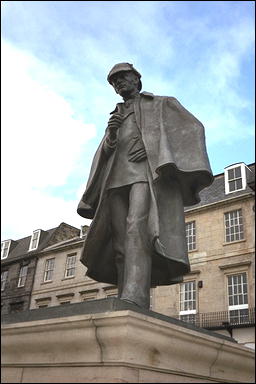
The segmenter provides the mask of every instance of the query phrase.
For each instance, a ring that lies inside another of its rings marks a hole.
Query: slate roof
[[[201,191],[199,195],[200,195],[201,201],[197,204],[189,207],[185,207],[185,212],[202,206],[215,203],[220,201],[225,200],[250,193],[252,193],[252,188],[248,184],[248,182],[253,185],[253,180],[255,180],[255,163],[246,166],[252,171],[247,172],[247,186],[245,190],[243,190],[227,194],[225,194],[225,188],[224,173],[219,174],[214,176],[214,180],[212,184],[208,187]]]
[[[58,233],[64,230],[70,229],[73,238],[76,233],[78,237],[81,230],[63,222],[59,226],[45,231],[41,229],[41,234],[39,239],[39,243],[37,249],[29,252],[29,248],[31,237],[30,236],[13,241],[12,239],[10,248],[9,253],[6,259],[1,260],[2,265],[9,262],[14,261],[37,254],[50,244],[55,243],[53,242],[58,242]],[[69,238],[72,236],[70,234]]]
[[[43,252],[51,251],[56,249],[60,249],[58,248],[68,246],[70,245],[77,244],[84,241],[84,238],[79,237],[81,236],[76,236],[76,237],[62,241],[52,245],[46,246],[48,247],[43,248]]]

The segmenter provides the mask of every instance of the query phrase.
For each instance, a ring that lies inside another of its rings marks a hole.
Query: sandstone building
[[[215,176],[213,184],[200,193],[201,202],[194,206],[185,208],[187,242],[191,267],[191,272],[185,276],[182,284],[151,288],[151,310],[170,316],[178,318],[190,323],[228,335],[232,335],[238,342],[253,348],[254,344],[255,306],[254,287],[255,283],[254,266],[255,260],[254,218],[255,213],[254,198],[254,164],[237,163],[225,168],[224,172]],[[22,276],[17,266],[30,259],[31,278],[26,280],[26,305],[18,310],[60,305],[104,298],[117,295],[117,287],[95,282],[86,276],[86,269],[80,261],[81,252],[87,228],[85,225],[81,230],[74,229],[66,236],[42,243],[34,253],[20,252],[19,263],[12,261],[11,255],[4,257],[2,270],[3,300],[5,310],[16,298],[17,282]],[[15,249],[15,244],[10,243],[10,248]],[[13,265],[11,276],[9,266]],[[8,269],[8,278],[4,275]],[[15,280],[15,284],[10,282]]]
[[[65,223],[61,223],[58,227],[46,231],[39,229],[33,231],[32,235],[18,240],[5,240],[1,242],[1,310],[2,314],[5,314],[29,309],[37,262],[39,253],[44,247],[49,246],[64,239],[72,238],[79,233],[78,229]]]
[[[201,202],[195,206],[185,208],[187,241],[191,266],[191,272],[185,276],[183,284],[166,287],[158,287],[154,290],[153,307],[155,311],[179,318],[196,325],[223,333],[232,335],[237,341],[251,347],[254,345],[255,305],[255,237],[254,164],[247,166],[242,162],[225,168],[224,173],[215,176],[213,184],[201,192]]]

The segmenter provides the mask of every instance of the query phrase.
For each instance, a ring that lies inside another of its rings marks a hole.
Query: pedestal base
[[[223,336],[191,326],[187,326],[182,322],[153,312],[140,310],[132,305],[125,305],[117,299],[102,300],[104,312],[100,312],[99,302],[95,313],[86,314],[89,303],[74,304],[61,309],[48,308],[30,311],[31,322],[27,320],[25,315],[20,314],[20,323],[11,322],[13,318],[6,316],[2,328],[2,383],[186,383],[206,383],[210,382],[233,383],[254,383],[254,355],[253,351],[234,342],[227,337]],[[77,305],[84,314],[69,314]],[[62,317],[52,316],[57,311],[62,311]],[[109,310],[105,309],[108,303]]]

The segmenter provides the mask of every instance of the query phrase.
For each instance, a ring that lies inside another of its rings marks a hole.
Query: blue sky
[[[1,5],[2,19],[2,239],[16,239],[30,235],[34,229],[49,229],[63,222],[79,227],[88,222],[77,215],[76,208],[85,187],[94,153],[104,133],[109,115],[120,99],[106,80],[108,72],[117,62],[131,62],[142,75],[143,90],[159,95],[174,96],[204,124],[209,157],[214,175],[223,172],[225,166],[238,162],[254,163],[254,84],[255,80],[254,63],[254,35],[255,31],[254,2],[250,1],[47,1],[2,1]]]

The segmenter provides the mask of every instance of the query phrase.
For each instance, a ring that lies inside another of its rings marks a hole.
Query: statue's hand
[[[119,113],[114,113],[110,118],[108,122],[108,126],[107,128],[109,139],[112,141],[116,140],[117,132],[121,125],[123,120],[123,116]]]

